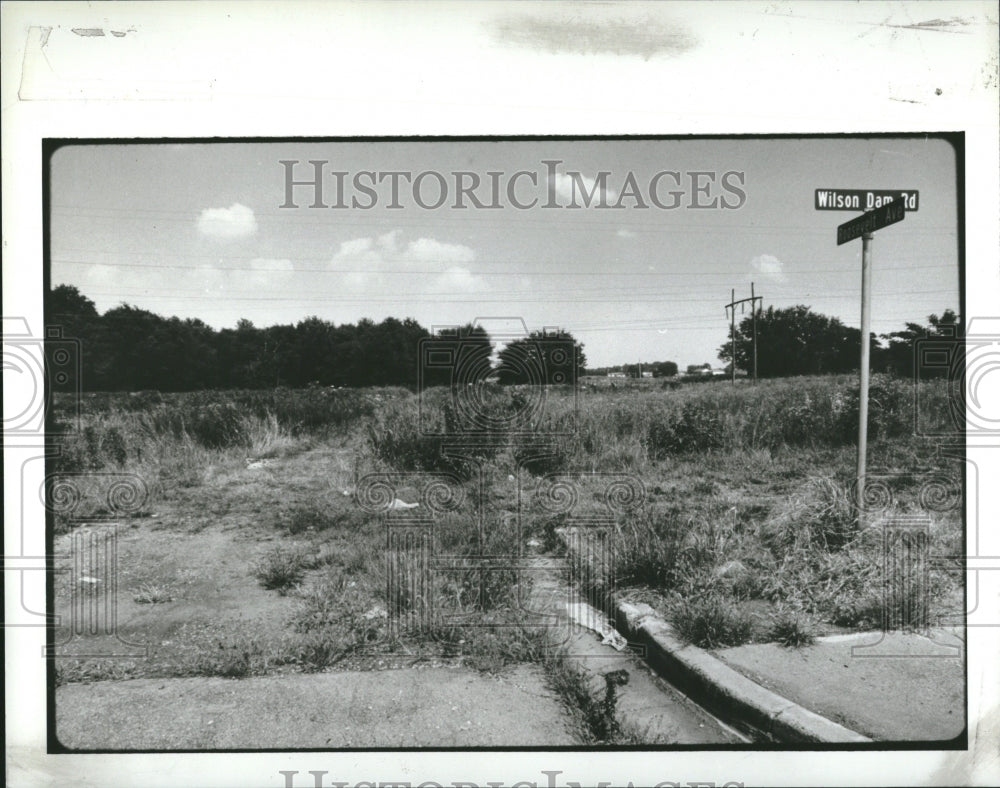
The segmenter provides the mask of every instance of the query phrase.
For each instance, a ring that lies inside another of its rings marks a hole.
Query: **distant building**
[[[625,378],[627,377],[626,373],[622,372],[609,372],[606,377],[613,378]]]
[[[645,378],[650,378],[654,377],[654,376],[652,371],[643,371],[642,373],[642,377]]]

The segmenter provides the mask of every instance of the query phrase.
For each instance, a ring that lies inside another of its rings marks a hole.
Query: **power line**
[[[587,276],[638,277],[688,276],[701,277],[721,276],[732,277],[731,272],[675,271],[617,272],[613,271],[537,271],[529,270],[510,272],[482,271],[472,272],[477,276],[560,276],[583,277]],[[370,273],[416,275],[446,274],[449,269],[424,269],[396,268],[376,270],[370,268],[311,268],[295,267],[290,272],[288,268],[244,266],[228,266],[212,269],[219,272],[232,271],[335,274],[354,273]],[[91,260],[77,260],[53,256],[50,261],[63,265],[97,265],[120,268],[182,270],[205,270],[205,265],[162,264],[158,263],[106,262]],[[854,268],[833,268],[821,269],[813,268],[793,269],[783,268],[783,274],[852,273]],[[957,269],[957,264],[940,263],[935,265],[912,266],[886,266],[879,269],[904,271],[936,269]],[[246,260],[246,256],[240,257],[221,258],[213,255],[178,255],[183,259],[201,259],[212,260],[235,259]],[[472,261],[423,260],[427,263],[437,263],[450,266],[477,264]],[[101,254],[145,254],[142,252],[101,252],[81,250],[78,253]],[[258,258],[260,259],[303,260],[314,260],[315,257]],[[537,264],[543,261],[499,261],[525,265]],[[478,264],[496,265],[498,261],[492,261]]]
[[[221,296],[230,301],[261,302],[360,303],[409,303],[429,299],[439,303],[441,298],[452,297],[447,303],[494,303],[510,301],[517,303],[553,303],[553,297],[520,297],[487,293],[475,293],[457,294],[453,292],[408,293],[385,296],[374,294],[354,297],[326,296],[239,296],[226,293],[198,295],[181,295],[158,293],[114,291],[91,291],[92,295],[116,297],[126,296],[165,300],[207,300],[218,301]],[[628,293],[612,294],[604,298],[583,298],[573,297],[565,299],[565,303],[617,303],[654,302],[667,305],[678,305],[698,303],[716,303],[714,298],[681,298],[665,301],[660,294],[626,292]],[[827,300],[857,300],[857,293],[840,295],[802,296],[789,296],[780,300],[800,301],[804,298]],[[918,295],[935,294],[946,296],[940,289],[896,292],[896,295]]]

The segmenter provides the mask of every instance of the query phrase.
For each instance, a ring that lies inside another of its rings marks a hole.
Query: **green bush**
[[[53,470],[68,473],[99,470],[108,467],[123,467],[128,459],[128,451],[125,436],[121,426],[117,424],[109,424],[107,419],[103,418],[93,423],[87,424],[79,431],[60,438],[60,452],[53,460]]]
[[[565,436],[530,435],[517,439],[513,445],[512,454],[517,465],[524,468],[534,475],[541,476],[566,470],[570,467],[572,457],[576,449],[575,442]]]
[[[718,595],[709,593],[695,598],[687,598],[678,603],[673,613],[671,620],[678,633],[689,642],[704,648],[715,648],[741,645],[750,639],[752,628],[752,620],[732,602]]]
[[[776,619],[769,631],[768,636],[771,640],[787,647],[799,647],[815,643],[815,637],[807,621],[802,616],[789,613],[784,613]]]
[[[422,431],[416,402],[399,402],[385,405],[367,425],[368,444],[375,457],[394,467],[405,470],[452,470],[455,462],[442,454],[442,438]]]
[[[254,574],[265,589],[272,590],[277,590],[282,593],[300,584],[308,564],[308,559],[302,551],[280,547],[271,548],[257,563],[254,568]]]
[[[711,402],[691,399],[684,403],[679,411],[665,411],[651,416],[646,438],[647,447],[650,455],[653,459],[663,459],[671,455],[689,452],[702,451],[720,448],[724,445],[724,423],[719,410]]]
[[[677,582],[679,573],[688,567],[683,543],[684,533],[682,528],[655,529],[645,527],[632,534],[620,533],[615,537],[615,582],[624,586],[644,585],[654,588],[670,588]]]

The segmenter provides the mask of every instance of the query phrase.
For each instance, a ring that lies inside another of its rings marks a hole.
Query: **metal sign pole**
[[[857,461],[857,504],[859,512],[859,519],[863,517],[864,509],[868,415],[868,400],[870,361],[870,328],[871,310],[870,306],[871,294],[871,262],[873,233],[867,232],[862,235],[863,242],[862,257],[861,355],[860,370],[858,446]]]

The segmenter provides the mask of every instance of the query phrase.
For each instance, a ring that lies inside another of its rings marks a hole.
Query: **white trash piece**
[[[627,641],[598,610],[586,603],[579,602],[572,604],[566,603],[567,614],[573,622],[597,633],[602,636],[602,643],[610,645],[620,652],[627,647]]]

